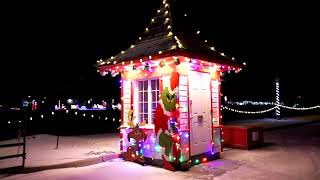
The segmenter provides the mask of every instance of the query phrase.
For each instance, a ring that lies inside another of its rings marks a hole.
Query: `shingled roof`
[[[203,60],[220,64],[224,64],[239,67],[241,66],[240,62],[235,61],[233,58],[225,56],[223,53],[217,51],[207,43],[199,38],[196,31],[192,31],[189,25],[185,22],[179,20],[175,14],[175,10],[178,6],[177,2],[170,0],[164,0],[160,8],[157,12],[154,18],[152,18],[150,24],[136,43],[126,50],[108,59],[98,62],[97,67],[105,66],[107,64],[115,64],[123,62],[127,62],[141,58],[144,59],[155,55],[160,56],[179,55],[183,55],[187,57],[200,59]]]

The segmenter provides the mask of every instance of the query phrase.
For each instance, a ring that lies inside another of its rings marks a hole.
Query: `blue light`
[[[186,138],[189,138],[189,134],[187,132],[185,135]]]

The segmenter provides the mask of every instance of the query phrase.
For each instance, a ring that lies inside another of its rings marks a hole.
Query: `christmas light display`
[[[160,161],[162,167],[173,171],[179,169],[188,169],[190,166],[218,158],[222,150],[222,137],[220,101],[220,77],[221,73],[229,71],[239,72],[243,66],[225,53],[218,51],[207,41],[200,40],[204,54],[198,54],[191,48],[184,38],[175,31],[169,1],[164,0],[155,17],[151,19],[149,26],[145,28],[144,34],[138,38],[138,42],[109,59],[97,61],[97,67],[101,75],[111,74],[111,76],[121,74],[121,108],[120,149],[125,160],[137,162],[143,164],[155,164]],[[193,34],[200,39],[200,29]],[[198,89],[198,85],[204,86]],[[204,102],[197,101],[199,99]]]

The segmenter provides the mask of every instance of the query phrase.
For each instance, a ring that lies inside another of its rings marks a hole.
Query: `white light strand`
[[[277,107],[273,107],[269,109],[260,111],[243,111],[234,109],[224,106],[223,105],[223,109],[224,109],[235,112],[239,113],[248,114],[260,114],[268,112],[273,110]]]
[[[228,101],[225,103],[232,105],[239,105],[241,106],[250,104],[251,105],[276,105],[276,103],[272,102],[265,102],[249,101],[245,100],[245,101],[236,102]]]
[[[305,107],[299,108],[295,107],[291,107],[283,105],[279,105],[280,107],[293,110],[309,110],[313,109],[320,108],[320,105],[309,107]]]

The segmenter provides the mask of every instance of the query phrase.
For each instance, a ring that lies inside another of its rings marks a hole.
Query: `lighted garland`
[[[231,108],[230,108],[226,106],[222,106],[223,109],[228,110],[234,112],[245,114],[261,114],[269,112],[277,108],[277,106],[275,106],[271,108],[265,110],[259,111],[244,111]],[[320,105],[309,107],[305,107],[299,108],[295,107],[291,107],[283,105],[279,105],[279,107],[280,107],[292,110],[298,110],[302,111],[315,109],[320,108]]]
[[[248,114],[262,114],[268,112],[269,112],[275,109],[277,107],[273,107],[266,110],[258,111],[245,111],[233,109],[225,106],[223,106],[223,110],[224,109],[235,112],[239,113]]]

